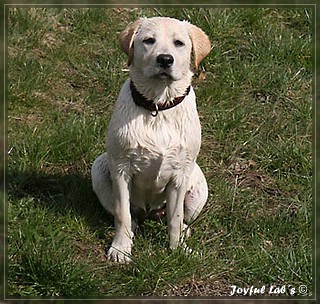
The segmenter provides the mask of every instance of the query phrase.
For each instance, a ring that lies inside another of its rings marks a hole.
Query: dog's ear
[[[134,37],[137,32],[142,20],[143,19],[139,19],[129,25],[128,26],[120,35],[119,38],[120,48],[121,46],[122,51],[128,55],[128,66],[130,65],[133,59],[133,43]]]
[[[207,35],[199,28],[187,22],[188,32],[192,43],[194,63],[196,71],[197,71],[200,63],[209,53],[211,49],[211,46],[210,41]]]

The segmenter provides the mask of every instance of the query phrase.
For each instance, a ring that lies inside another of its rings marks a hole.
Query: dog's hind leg
[[[107,153],[104,153],[98,157],[94,162],[92,166],[91,172],[92,182],[93,189],[102,205],[110,214],[114,215],[114,202],[113,187],[109,169],[107,158]]]
[[[191,231],[188,225],[194,221],[198,216],[203,208],[207,200],[208,194],[208,189],[206,180],[199,166],[196,163],[190,178],[189,188],[185,195],[184,202],[184,221],[182,239],[182,245],[187,254],[191,254],[202,255],[197,252],[193,251],[193,249],[189,248],[184,241],[191,235]]]
[[[207,200],[208,196],[208,188],[206,180],[204,175],[199,166],[196,163],[194,169],[190,177],[190,186],[185,196],[184,205],[184,222],[188,224],[195,220],[198,216],[203,208]]]

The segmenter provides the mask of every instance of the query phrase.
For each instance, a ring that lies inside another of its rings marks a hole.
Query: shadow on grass
[[[9,186],[8,189],[9,197],[14,200],[20,200],[24,198],[33,198],[37,205],[44,207],[54,214],[61,215],[69,214],[73,217],[81,217],[90,228],[98,233],[100,238],[104,236],[103,226],[108,225],[113,226],[113,217],[106,212],[99,202],[92,188],[91,180],[88,176],[84,176],[77,173],[57,174],[50,174],[31,172],[13,172],[8,175]]]

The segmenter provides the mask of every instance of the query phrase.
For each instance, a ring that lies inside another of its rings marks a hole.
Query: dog
[[[103,207],[114,216],[115,235],[107,254],[108,259],[120,263],[131,262],[131,254],[134,232],[139,220],[147,217],[151,214],[159,216],[166,212],[170,248],[175,249],[184,243],[183,238],[190,233],[187,225],[196,219],[207,201],[208,189],[205,176],[196,162],[201,143],[201,127],[197,112],[194,91],[191,85],[192,76],[198,68],[200,62],[209,54],[211,47],[208,36],[199,28],[188,22],[166,17],[155,17],[151,18],[140,18],[128,26],[119,36],[120,48],[128,55],[129,78],[124,84],[117,99],[107,132],[106,151],[94,161],[91,171],[93,189]]]

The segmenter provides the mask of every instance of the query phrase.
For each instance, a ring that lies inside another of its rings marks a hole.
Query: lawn
[[[293,287],[297,296],[314,296],[312,257],[313,244],[312,171],[312,43],[313,11],[311,7],[283,8],[57,8],[9,8],[7,25],[8,91],[7,97],[8,161],[8,178],[7,236],[8,244],[7,297],[20,298],[46,296],[54,297],[159,296],[229,296],[233,285],[240,288],[255,287],[287,287],[280,297],[287,297]],[[185,19],[202,28],[210,36],[212,51],[201,65],[202,72],[193,80],[202,127],[202,146],[198,161],[206,176],[209,187],[209,198],[202,214],[192,225],[193,234],[188,242],[191,247],[200,252],[203,256],[188,256],[182,250],[168,251],[168,240],[165,223],[148,221],[138,229],[133,248],[133,262],[129,265],[119,266],[108,261],[105,254],[114,234],[113,220],[100,205],[91,188],[90,167],[95,158],[104,151],[105,134],[115,101],[122,84],[128,76],[125,57],[118,45],[118,33],[137,17],[161,15]],[[305,284],[306,292],[298,289]]]

